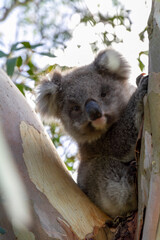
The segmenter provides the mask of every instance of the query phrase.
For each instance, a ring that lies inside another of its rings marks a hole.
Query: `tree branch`
[[[24,97],[3,71],[0,71],[0,117],[7,141],[22,177],[28,192],[32,213],[33,225],[31,229],[27,229],[22,233],[8,222],[0,204],[0,226],[6,230],[6,234],[4,234],[4,240],[11,240],[16,237],[21,240],[25,239],[54,240],[52,239],[66,240],[68,235],[73,237],[71,239],[78,240],[82,239],[109,240],[113,239],[113,234],[105,225],[106,220],[110,219],[90,201],[87,197],[79,188],[73,180],[67,170],[64,163],[60,159],[52,142],[45,132],[43,127],[36,115],[27,103]]]

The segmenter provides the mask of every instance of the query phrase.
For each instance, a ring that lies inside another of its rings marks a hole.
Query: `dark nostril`
[[[98,102],[93,101],[95,100],[91,100],[87,102],[85,106],[86,111],[91,121],[93,121],[101,117],[102,116],[102,112],[101,109],[97,103]]]

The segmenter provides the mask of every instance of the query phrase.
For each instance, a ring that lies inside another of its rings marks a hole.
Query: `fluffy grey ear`
[[[120,53],[113,49],[110,49],[110,48],[103,51],[101,51],[95,59],[94,64],[96,68],[97,71],[102,74],[112,74],[117,76],[118,78],[123,79],[128,79],[130,71],[130,67],[128,63],[125,59]]]
[[[41,82],[38,86],[36,90],[36,96],[37,94],[36,101],[36,109],[41,115],[44,119],[48,119],[49,120],[51,118],[58,117],[59,113],[58,98],[61,87],[61,74],[57,72],[56,71],[53,75],[51,80],[46,79]]]

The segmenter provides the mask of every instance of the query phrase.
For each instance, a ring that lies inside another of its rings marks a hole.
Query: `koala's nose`
[[[101,109],[97,103],[97,102],[93,100],[90,100],[86,102],[85,109],[91,121],[93,121],[101,117],[102,117],[102,113]]]

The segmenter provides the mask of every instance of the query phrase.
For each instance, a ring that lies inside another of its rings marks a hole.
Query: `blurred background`
[[[142,71],[147,73],[148,65],[148,49],[147,22],[151,8],[151,0],[137,0],[133,1],[129,0],[49,0],[0,0],[0,67],[5,70],[34,109],[35,101],[33,90],[41,78],[52,71],[56,68],[62,69],[62,71],[74,66],[78,66],[90,63],[98,51],[110,46],[121,52],[129,62],[132,68],[130,80],[135,85],[135,79]],[[77,167],[77,148],[75,143],[67,136],[57,121],[50,126],[45,125],[46,131],[48,132],[60,155],[75,178],[74,172]]]

